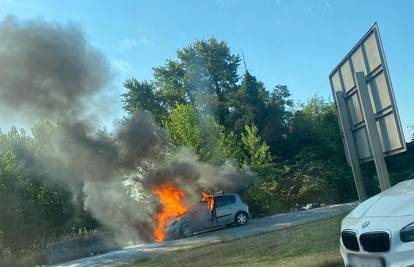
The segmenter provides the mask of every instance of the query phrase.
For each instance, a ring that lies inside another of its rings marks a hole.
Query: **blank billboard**
[[[349,118],[353,137],[360,162],[372,160],[372,153],[370,146],[363,110],[361,106],[361,96],[355,78],[355,73],[360,72],[364,73],[370,101],[374,115],[377,128],[383,151],[385,156],[391,155],[402,152],[406,150],[406,146],[398,113],[391,83],[380,38],[377,24],[374,24],[371,28],[357,44],[334,69],[329,76],[333,95],[336,102],[337,92],[340,92],[344,99],[346,104],[346,118]],[[344,116],[339,119],[343,120]]]

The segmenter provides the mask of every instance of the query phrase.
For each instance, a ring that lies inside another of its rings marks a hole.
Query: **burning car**
[[[363,202],[343,219],[341,227],[341,253],[346,266],[414,266],[414,207],[413,203],[414,199],[414,180],[409,180],[400,183],[389,189]]]
[[[211,194],[203,193],[203,197],[201,201],[190,207],[187,213],[169,222],[165,228],[165,235],[167,239],[173,239],[179,237],[188,237],[194,234],[193,233],[202,231],[219,226],[227,226],[235,224],[238,225],[245,225],[248,221],[250,217],[248,206],[243,202],[238,194],[225,194],[221,193]]]

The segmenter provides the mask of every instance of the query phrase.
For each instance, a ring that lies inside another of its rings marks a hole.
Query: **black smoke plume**
[[[121,119],[112,132],[100,130],[95,116],[91,116],[87,105],[93,97],[109,89],[112,74],[106,59],[101,53],[89,45],[80,29],[74,24],[63,24],[47,22],[41,19],[22,21],[14,17],[9,16],[0,22],[0,104],[1,120],[24,120],[33,123],[47,120],[46,127],[34,128],[33,135],[41,143],[40,164],[30,164],[29,168],[35,169],[46,164],[50,181],[61,184],[73,189],[74,196],[79,194],[79,187],[83,195],[81,205],[96,219],[103,225],[111,229],[124,239],[145,240],[150,239],[154,213],[158,204],[150,192],[152,186],[167,180],[172,180],[194,198],[203,190],[236,190],[241,186],[252,182],[257,177],[248,170],[241,171],[229,164],[222,166],[213,166],[199,161],[193,153],[184,148],[179,152],[172,155],[166,152],[163,130],[156,125],[149,114],[142,112]]]
[[[40,19],[25,21],[21,21],[14,17],[8,15],[0,24],[0,111],[15,118],[17,114],[25,118],[36,120],[40,118],[56,120],[60,116],[70,114],[78,115],[84,111],[84,100],[98,92],[108,85],[111,76],[109,67],[107,62],[100,52],[90,46],[86,41],[83,34],[75,24],[66,24],[50,23]]]

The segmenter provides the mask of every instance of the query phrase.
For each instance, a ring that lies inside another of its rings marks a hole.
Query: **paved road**
[[[266,232],[321,219],[327,218],[351,210],[355,205],[354,203],[335,205],[311,210],[280,214],[262,218],[250,220],[249,224],[241,227],[233,227],[214,230],[196,235],[190,238],[153,244],[143,244],[127,247],[121,250],[115,251],[100,255],[59,264],[52,266],[57,267],[95,267],[99,266],[112,267],[130,263],[135,261],[140,258],[146,258],[155,257],[173,251],[181,249],[191,248],[208,244],[220,242],[226,240],[254,235],[259,233]]]

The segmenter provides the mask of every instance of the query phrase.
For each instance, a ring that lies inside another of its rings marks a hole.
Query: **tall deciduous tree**
[[[127,93],[123,94],[124,109],[128,112],[133,114],[139,111],[145,111],[151,113],[158,122],[161,122],[162,118],[164,118],[167,113],[169,100],[171,102],[168,97],[164,97],[159,93],[157,92],[156,88],[152,82],[144,81],[141,82],[133,78],[132,78],[123,83],[124,87],[128,90]]]
[[[229,111],[228,102],[228,98],[236,89],[239,78],[237,72],[240,60],[239,56],[231,53],[228,45],[224,42],[219,42],[214,38],[207,40],[197,41],[187,47],[177,51],[177,60],[168,60],[165,65],[154,68],[154,83],[138,82],[132,78],[123,84],[129,90],[124,96],[125,107],[127,111],[134,112],[138,109],[149,111],[156,114],[161,113],[161,117],[175,108],[174,107],[179,104],[191,104],[199,110],[205,113],[211,114],[222,126]]]
[[[286,140],[288,135],[289,128],[288,126],[292,116],[291,110],[293,106],[293,102],[290,98],[290,93],[286,85],[278,85],[273,88],[266,100],[266,113],[265,111],[262,133],[263,138],[269,146],[272,154],[276,158],[283,158],[287,148],[287,144]]]
[[[320,97],[314,96],[305,103],[300,105],[298,109],[293,115],[289,123],[290,131],[287,139],[288,145],[287,153],[284,155],[290,164],[282,183],[284,186],[284,192],[287,198],[293,202],[304,201],[325,201],[352,200],[356,196],[351,173],[347,165],[338,126],[334,103],[327,101]]]
[[[258,173],[261,177],[267,180],[276,178],[272,176],[276,173],[275,172],[274,166],[269,148],[269,147],[259,136],[257,127],[254,125],[249,126],[245,125],[245,130],[242,134],[241,141],[242,139],[243,146],[247,156],[247,161],[246,163],[250,165],[252,169]]]
[[[179,148],[186,147],[194,149],[201,160],[214,162],[223,160],[220,142],[221,140],[220,136],[223,134],[222,127],[217,124],[212,116],[201,113],[190,104],[179,104],[170,112],[163,122],[163,125],[166,130],[171,145],[175,148]]]
[[[286,138],[288,130],[288,123],[291,116],[290,108],[293,106],[293,101],[289,99],[290,95],[287,86],[279,85],[275,86],[271,92],[266,90],[262,82],[258,81],[250,72],[246,71],[243,77],[240,85],[237,91],[231,96],[231,111],[229,115],[229,123],[234,131],[240,135],[244,130],[245,125],[255,124],[257,126],[259,135],[263,138],[270,147],[272,154],[276,156],[283,154],[286,146]]]
[[[239,87],[231,96],[231,111],[229,117],[230,125],[236,133],[241,134],[245,129],[245,125],[251,125],[253,124],[257,126],[259,130],[263,130],[266,110],[265,102],[268,97],[268,94],[265,89],[263,83],[257,81],[256,77],[253,76],[246,70]]]
[[[246,157],[246,162],[254,171],[258,173],[261,179],[255,184],[250,186],[243,194],[244,199],[248,202],[253,211],[251,212],[255,216],[262,216],[270,213],[279,211],[284,208],[279,193],[278,171],[277,171],[273,162],[269,147],[261,138],[258,133],[258,128],[254,125],[246,126],[241,138]]]

